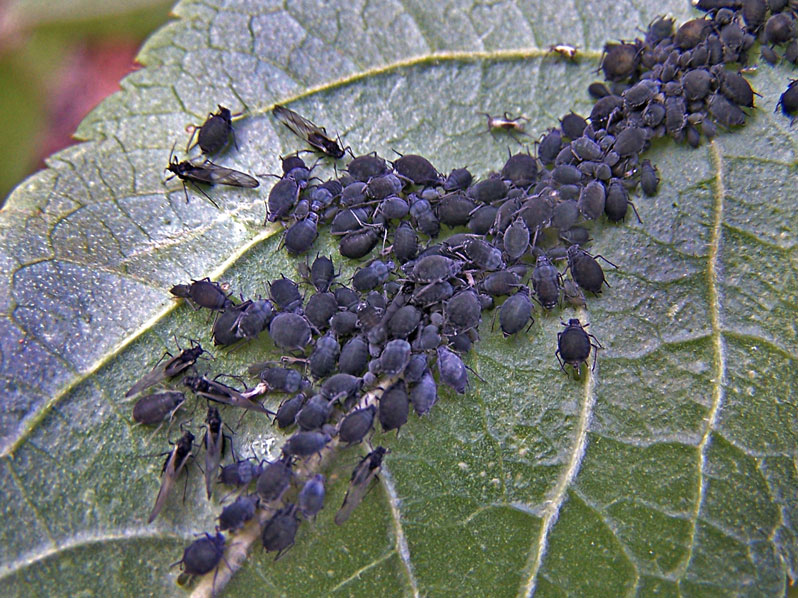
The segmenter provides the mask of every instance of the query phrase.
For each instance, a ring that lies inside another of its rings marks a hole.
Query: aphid
[[[555,354],[564,372],[565,370],[565,365],[570,364],[575,370],[577,374],[582,364],[588,360],[592,348],[598,350],[602,346],[592,334],[587,333],[585,329],[589,324],[583,326],[578,319],[571,318],[567,324],[563,323],[566,329],[558,333],[558,347]],[[594,358],[593,368],[595,368],[596,359]],[[594,344],[591,339],[596,342]]]
[[[563,296],[566,302],[567,302],[574,307],[585,307],[586,303],[584,295],[578,285],[572,280],[569,279],[564,281],[563,292]]]
[[[469,198],[462,192],[456,192],[445,195],[440,201],[437,207],[437,212],[439,220],[443,223],[453,227],[467,224],[473,211],[477,207],[474,201]]]
[[[309,363],[311,375],[317,378],[322,378],[332,374],[335,370],[338,363],[339,354],[341,353],[341,348],[338,342],[331,333],[327,333],[316,341],[315,347],[309,359]]]
[[[278,500],[289,487],[293,474],[290,467],[290,462],[284,458],[269,463],[264,467],[257,480],[256,487],[257,494],[263,503],[267,503]]]
[[[578,48],[569,44],[560,43],[562,44],[557,44],[549,46],[549,54],[555,53],[568,59],[572,61],[576,60]]]
[[[611,91],[607,88],[605,84],[601,82],[593,82],[588,87],[588,93],[593,99],[598,100],[602,98],[607,96],[612,95]]]
[[[338,142],[329,137],[326,131],[323,127],[319,127],[307,119],[295,112],[280,105],[275,105],[272,112],[275,118],[283,124],[296,135],[304,140],[315,150],[334,159],[339,159],[344,156],[345,150],[341,148]]]
[[[362,384],[362,380],[354,375],[340,373],[330,377],[321,385],[320,392],[327,400],[337,400],[345,405],[354,399],[356,394],[360,389]]]
[[[461,332],[477,328],[481,319],[481,306],[476,292],[471,289],[466,289],[457,293],[446,302],[445,311],[448,324],[456,331]]]
[[[755,32],[759,30],[764,22],[768,7],[765,0],[743,0],[742,13],[743,19],[749,30],[750,31]],[[762,47],[765,48],[764,44]]]
[[[600,257],[615,267],[613,264],[601,256],[593,256],[588,253],[575,244],[570,246],[567,251],[568,263],[568,269],[570,270],[574,280],[580,287],[595,294],[600,294],[603,283],[608,285],[602,269],[595,258]]]
[[[760,52],[762,59],[772,66],[776,65],[779,61],[779,57],[777,53],[772,49],[768,46],[762,45],[760,49]]]
[[[745,123],[746,114],[735,104],[722,95],[716,93],[710,99],[708,105],[710,113],[717,123],[727,128],[734,126],[739,126]]]
[[[581,190],[578,203],[578,207],[580,212],[586,220],[595,220],[604,212],[606,200],[606,191],[604,185],[598,181],[592,181],[585,186]]]
[[[337,276],[333,262],[329,257],[317,255],[310,268],[310,281],[319,293],[324,293],[328,291],[332,282]]]
[[[193,456],[192,452],[194,436],[190,431],[186,431],[176,444],[165,461],[162,471],[162,482],[153,508],[148,518],[148,524],[153,522],[161,511],[172,488],[176,479],[186,465],[189,459]]]
[[[437,385],[431,371],[428,368],[421,378],[419,382],[412,387],[409,394],[409,399],[412,404],[417,415],[422,416],[430,411],[438,399],[437,392]]]
[[[445,180],[443,186],[444,191],[448,192],[467,189],[470,185],[473,179],[472,174],[465,168],[453,169]]]
[[[544,165],[552,164],[562,147],[562,135],[560,129],[552,129],[549,133],[543,136],[538,145],[538,157]]]
[[[274,185],[270,191],[267,201],[267,215],[266,222],[274,222],[278,220],[282,220],[286,217],[297,202],[300,192],[300,188],[297,182],[291,178],[283,178]]]
[[[350,232],[342,237],[339,244],[339,250],[342,256],[353,259],[359,259],[369,254],[376,245],[380,237],[373,228],[369,228]]]
[[[148,425],[159,423],[168,417],[172,417],[175,412],[184,404],[186,399],[183,393],[176,391],[166,391],[141,397],[134,406],[133,413],[133,417],[134,421],[141,424]]]
[[[601,159],[603,155],[603,152],[600,146],[594,141],[584,136],[574,138],[570,145],[570,149],[576,157],[582,160],[596,161]]]
[[[290,254],[295,255],[300,255],[305,253],[310,250],[318,234],[318,215],[311,212],[308,216],[296,222],[287,229],[284,234],[283,243]]]
[[[347,171],[355,181],[367,182],[372,178],[387,173],[388,169],[385,160],[375,153],[356,157],[347,165]]]
[[[330,434],[326,432],[312,431],[299,431],[290,437],[285,443],[283,447],[283,452],[284,456],[308,457],[320,453],[331,440]]]
[[[785,116],[791,117],[791,125],[795,119],[795,113],[798,112],[798,80],[792,80],[788,86],[787,90],[781,95],[776,107],[776,111],[780,108]]]
[[[296,514],[297,508],[295,504],[289,504],[276,512],[268,522],[264,526],[261,538],[264,547],[267,552],[271,552],[276,551],[275,561],[279,559],[286,550],[293,546],[296,534],[300,521]]]
[[[660,181],[657,169],[651,163],[647,158],[641,162],[640,171],[640,179],[641,187],[645,195],[650,197],[656,195],[658,187]]]
[[[429,201],[425,199],[417,198],[410,204],[410,215],[415,225],[420,232],[430,237],[436,237],[440,231],[440,222]]]
[[[489,131],[502,130],[500,131],[515,132],[521,134],[525,134],[525,127],[529,120],[526,116],[520,115],[514,118],[509,115],[507,111],[501,116],[492,116],[488,113],[479,113],[486,117]]]
[[[613,149],[622,157],[627,157],[642,152],[645,146],[646,140],[643,130],[638,127],[630,126],[619,133],[616,137]]]
[[[321,474],[317,474],[306,481],[298,496],[298,509],[305,519],[315,518],[316,515],[323,507],[325,495],[325,476]]]
[[[125,397],[130,397],[156,384],[165,378],[169,378],[177,375],[195,364],[198,358],[205,352],[198,343],[190,348],[182,350],[178,355],[172,357],[164,363],[157,365],[137,382],[126,392]]]
[[[624,220],[629,206],[631,206],[639,222],[642,222],[634,205],[629,199],[627,190],[621,182],[616,180],[610,184],[604,207],[604,211],[608,219],[612,222],[617,222]]]
[[[294,424],[295,420],[305,401],[306,397],[305,393],[299,393],[293,397],[284,401],[279,407],[275,416],[275,421],[280,429],[286,428]]]
[[[577,244],[582,245],[587,244],[591,239],[589,230],[580,226],[575,226],[567,230],[560,231],[559,238],[569,245]]]
[[[268,328],[268,326],[275,313],[274,307],[270,301],[261,299],[261,300],[250,301],[248,305],[243,309],[237,320],[237,335],[243,338],[251,338],[256,336]]]
[[[411,345],[405,339],[395,339],[388,342],[379,357],[379,371],[387,376],[395,376],[401,374],[409,362],[411,354]]]
[[[308,321],[318,330],[323,330],[329,327],[330,318],[338,311],[338,304],[333,293],[327,292],[319,292],[312,295],[308,300],[304,308],[304,314]]]
[[[237,305],[229,305],[215,320],[212,327],[212,334],[215,345],[228,346],[239,341],[242,337],[239,331],[239,324],[244,313],[250,306],[252,302],[248,300]]]
[[[209,405],[206,420],[207,427],[203,441],[205,448],[205,477],[207,498],[210,499],[212,492],[212,482],[220,464],[225,445],[225,437],[222,431],[222,421],[218,409]]]
[[[223,535],[217,532],[215,536],[206,533],[204,537],[197,539],[185,548],[182,559],[171,566],[181,564],[185,576],[197,576],[206,574],[215,569],[223,558],[225,543],[225,539]]]
[[[196,164],[189,161],[178,162],[177,158],[170,153],[170,162],[166,169],[179,178],[183,184],[184,193],[188,204],[187,184],[191,184],[218,209],[218,205],[197,183],[201,183],[213,186],[218,184],[246,188],[255,188],[259,187],[259,181],[253,177],[245,173],[217,165],[207,160],[201,163]]]
[[[377,479],[378,474],[381,467],[383,458],[388,451],[381,446],[379,446],[363,458],[354,469],[350,481],[349,487],[341,507],[337,512],[334,518],[336,524],[341,525],[347,521],[353,511],[360,503],[368,490],[372,480]]]
[[[186,154],[191,149],[195,134],[197,137],[197,142],[203,154],[208,155],[215,154],[220,151],[228,144],[231,136],[235,144],[235,134],[232,125],[232,115],[228,108],[218,105],[219,111],[216,113],[209,113],[205,122],[199,127],[193,126],[192,133],[186,148]]]
[[[345,443],[349,446],[360,443],[373,427],[373,421],[377,409],[375,405],[370,405],[364,408],[355,410],[346,415],[338,427],[338,436],[340,441]]]
[[[264,413],[268,415],[273,415],[273,413],[262,406],[246,397],[239,391],[231,387],[214,380],[210,380],[202,376],[186,376],[183,380],[183,384],[190,388],[197,395],[216,402],[253,411]]]
[[[767,43],[771,45],[778,45],[786,43],[790,41],[794,38],[796,33],[793,19],[787,13],[778,13],[773,15],[766,21],[764,32]]]
[[[392,165],[397,175],[417,185],[435,185],[441,183],[441,176],[431,163],[425,158],[419,155],[407,154],[394,161]]]
[[[244,459],[223,467],[218,478],[218,482],[222,484],[239,488],[248,486],[252,481],[260,476],[263,470],[262,465],[252,459]]]
[[[335,334],[339,337],[343,337],[351,335],[356,329],[358,323],[358,319],[356,314],[350,311],[339,311],[330,318],[330,327]]]
[[[603,71],[606,79],[609,81],[621,81],[632,75],[637,66],[639,51],[638,47],[634,44],[624,43],[609,43],[604,46],[604,54],[602,58],[600,67]]]
[[[190,285],[179,284],[172,287],[169,291],[173,296],[190,300],[195,309],[202,307],[212,310],[222,310],[228,308],[232,304],[224,290],[220,284],[212,281],[207,277],[198,281],[194,280]]]
[[[697,18],[686,22],[680,26],[673,38],[674,45],[681,50],[689,50],[695,47],[706,38],[711,28],[709,22],[702,18]]]
[[[269,327],[269,334],[277,347],[290,351],[297,350],[302,350],[309,344],[312,335],[310,326],[306,318],[297,314],[288,312],[283,312],[276,315],[272,320]]]
[[[571,139],[576,139],[582,136],[587,125],[587,121],[581,116],[572,111],[563,117],[560,122],[563,135]]]
[[[315,395],[303,405],[296,417],[296,422],[300,429],[308,431],[321,429],[331,416],[333,411],[333,403],[321,395]]]
[[[463,243],[463,248],[468,259],[478,268],[489,271],[499,270],[504,268],[505,264],[502,258],[502,251],[487,242],[477,238],[470,238]]]
[[[499,309],[499,320],[503,335],[507,337],[521,331],[529,323],[530,327],[534,322],[532,315],[533,305],[526,287],[521,287],[518,292],[506,299]]]
[[[459,394],[464,394],[466,389],[469,385],[467,369],[461,358],[455,353],[444,346],[440,346],[437,350],[437,361],[438,369],[441,381],[451,387]]]
[[[542,306],[546,309],[551,309],[556,306],[559,299],[559,294],[562,283],[562,277],[559,272],[552,264],[547,256],[541,253],[537,258],[536,265],[531,278],[533,289]]]
[[[387,432],[394,429],[399,429],[407,422],[409,410],[409,399],[404,380],[400,380],[384,392],[379,400],[378,417],[383,431]]]
[[[244,495],[237,498],[235,502],[224,507],[219,517],[219,529],[225,531],[236,532],[255,516],[256,511],[259,501],[258,496],[248,496]]]
[[[390,275],[393,269],[394,265],[392,261],[384,262],[376,260],[367,266],[358,269],[353,276],[352,281],[352,285],[355,290],[362,293],[383,285]]]
[[[498,209],[496,206],[488,205],[483,205],[476,208],[471,214],[467,226],[470,232],[474,234],[484,235],[488,233],[495,222]]]

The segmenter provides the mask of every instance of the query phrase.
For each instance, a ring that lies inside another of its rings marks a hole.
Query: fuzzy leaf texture
[[[442,171],[465,165],[481,177],[501,167],[513,139],[489,135],[480,112],[526,114],[535,135],[572,109],[586,115],[592,106],[587,93],[605,41],[634,38],[657,14],[671,14],[680,23],[697,15],[685,0],[527,2],[523,3],[181,1],[175,20],[147,41],[138,59],[144,65],[82,123],[77,134],[84,142],[50,157],[47,168],[18,186],[0,213],[0,344],[0,484],[4,524],[0,534],[0,581],[4,596],[186,596],[169,568],[196,533],[212,530],[221,505],[205,500],[202,473],[192,468],[182,503],[183,478],[154,525],[146,525],[166,450],[179,433],[135,428],[124,392],[168,349],[195,339],[210,347],[210,318],[170,299],[170,286],[211,275],[245,296],[266,295],[266,280],[296,273],[296,261],[279,248],[279,226],[262,227],[269,180],[256,190],[213,188],[219,211],[194,192],[187,206],[178,181],[163,182],[171,145],[185,146],[187,124],[200,123],[219,103],[248,115],[235,124],[239,144],[217,161],[250,173],[279,172],[279,156],[305,147],[270,116],[272,105],[281,102],[340,135],[356,153],[422,153]],[[277,562],[258,547],[224,591],[224,596],[538,596],[776,596],[798,572],[798,504],[796,372],[798,286],[796,129],[774,109],[791,71],[761,64],[751,83],[762,95],[749,125],[696,150],[660,142],[648,154],[664,179],[656,198],[635,200],[643,222],[595,227],[591,249],[621,266],[607,273],[611,288],[579,314],[566,309],[541,316],[527,333],[506,340],[485,321],[469,364],[482,376],[463,397],[446,392],[428,417],[411,419],[398,438],[374,437],[391,449],[380,483],[340,528],[332,520],[361,451],[347,448],[329,472],[328,503],[315,522],[301,525],[295,547]],[[604,346],[597,369],[579,382],[561,373],[554,355],[561,318],[580,317]],[[256,414],[229,414],[238,454],[276,455],[285,436]],[[243,373],[248,363],[281,355],[266,338],[201,364],[212,372]],[[546,54],[559,41],[579,46],[583,57],[574,64]],[[316,246],[339,260],[333,241],[324,233]],[[196,431],[204,415],[201,405],[190,416]]]

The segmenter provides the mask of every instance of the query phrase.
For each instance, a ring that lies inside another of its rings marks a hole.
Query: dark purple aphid
[[[781,95],[778,103],[776,109],[781,108],[782,112],[785,116],[791,117],[791,124],[795,119],[795,115],[798,110],[798,80],[792,80],[789,85],[786,91]]]
[[[209,278],[205,278],[198,281],[194,281],[189,285],[175,285],[170,291],[173,296],[180,298],[184,298],[190,300],[196,309],[203,307],[212,310],[222,310],[233,304],[219,283],[212,282]]]
[[[270,191],[267,201],[267,222],[272,222],[285,219],[298,200],[300,188],[297,182],[291,178],[283,178],[274,185]]]
[[[206,420],[206,431],[203,440],[203,444],[205,448],[205,477],[207,498],[210,499],[212,494],[212,484],[217,471],[219,468],[222,456],[225,446],[225,437],[222,431],[222,421],[218,409],[209,405]]]
[[[532,316],[533,304],[529,297],[528,290],[523,286],[519,291],[505,300],[499,310],[499,318],[500,326],[505,337],[515,334],[520,331],[526,326],[534,323]]]
[[[316,395],[306,402],[296,417],[296,422],[300,429],[308,431],[320,429],[329,419],[333,411],[333,403],[321,395]]]
[[[444,191],[450,192],[460,190],[466,190],[470,185],[473,179],[471,173],[465,168],[453,169],[443,184]]]
[[[308,457],[320,453],[331,440],[331,435],[325,432],[313,431],[299,431],[289,438],[283,447],[283,453],[285,456]]]
[[[268,522],[264,526],[261,538],[264,547],[267,552],[277,552],[275,560],[279,559],[286,550],[293,546],[300,521],[296,514],[297,508],[295,504],[289,504],[276,512]]]
[[[371,430],[373,426],[373,421],[377,409],[374,405],[370,405],[362,409],[355,410],[346,415],[339,425],[338,432],[338,436],[340,441],[345,443],[349,446],[360,443]]]
[[[316,378],[323,378],[333,373],[337,366],[341,348],[338,342],[332,334],[333,333],[329,333],[317,339],[315,347],[308,361],[310,369],[311,375]]]
[[[256,491],[260,499],[263,503],[267,503],[278,500],[289,487],[293,475],[289,463],[284,459],[280,459],[269,463],[265,466],[258,478],[256,486]]]
[[[232,126],[232,115],[228,108],[218,105],[219,109],[217,113],[209,113],[205,122],[199,127],[194,127],[186,149],[187,154],[192,146],[192,142],[196,133],[197,138],[197,142],[203,154],[208,155],[212,155],[222,150],[229,143],[231,136],[234,141],[234,130]]]
[[[307,480],[299,494],[298,499],[298,509],[305,519],[315,518],[316,515],[323,507],[325,495],[325,476],[321,474],[317,474]]]
[[[541,254],[537,258],[536,265],[531,278],[533,289],[542,306],[546,309],[551,309],[556,306],[559,300],[559,295],[562,282],[562,277],[546,255]]]
[[[592,334],[587,333],[585,329],[588,325],[582,325],[578,319],[570,319],[567,325],[563,323],[566,329],[558,333],[558,348],[555,353],[564,372],[566,364],[572,365],[577,372],[582,364],[588,360],[592,348],[598,350],[601,346]],[[595,369],[595,358],[593,366]],[[592,338],[596,343],[591,342]]]
[[[409,410],[409,397],[403,380],[402,379],[384,392],[379,400],[378,417],[383,430],[386,432],[395,429],[399,429],[407,422]]]
[[[640,178],[641,188],[646,196],[652,196],[656,195],[660,181],[657,169],[652,165],[650,161],[646,159],[641,162],[640,171]]]
[[[185,574],[191,576],[198,576],[208,573],[217,567],[223,556],[225,545],[225,539],[223,535],[217,532],[215,536],[206,533],[204,537],[197,539],[184,549],[183,558],[174,565],[181,564]]]
[[[191,184],[198,191],[215,207],[219,207],[208,194],[199,187],[198,183],[206,184],[212,186],[219,184],[244,188],[258,188],[259,181],[246,173],[223,167],[206,160],[201,163],[193,163],[189,161],[178,162],[176,157],[170,154],[170,161],[166,169],[171,172],[181,180],[187,204],[188,202],[187,184]]]
[[[416,185],[432,185],[439,184],[441,180],[441,176],[431,163],[425,158],[419,155],[407,154],[394,161],[392,164],[396,174]]]
[[[248,486],[251,482],[259,477],[262,472],[262,465],[253,459],[244,459],[223,467],[219,476],[218,482],[225,485],[240,488]]]
[[[580,287],[595,294],[599,294],[604,284],[608,284],[606,280],[602,269],[595,258],[600,256],[592,256],[578,245],[572,245],[567,249],[568,265],[568,269],[570,270],[574,280]]]
[[[233,503],[224,507],[219,517],[219,529],[223,531],[228,529],[231,533],[239,530],[249,521],[255,516],[256,511],[259,501],[258,496],[239,496]]]
[[[134,406],[133,413],[133,418],[137,423],[148,425],[160,423],[168,417],[171,418],[176,411],[184,404],[186,399],[183,393],[176,391],[167,391],[144,396],[138,400]]]
[[[469,384],[467,370],[461,358],[455,353],[444,346],[440,346],[437,350],[438,363],[438,369],[441,381],[451,387],[459,394],[464,394]]]
[[[302,350],[307,346],[311,339],[311,331],[310,326],[306,318],[297,314],[284,312],[276,315],[272,320],[269,327],[269,333],[275,344],[279,347],[290,351],[295,350]]]

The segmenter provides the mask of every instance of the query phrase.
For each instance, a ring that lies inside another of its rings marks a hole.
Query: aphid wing
[[[157,365],[153,370],[146,374],[125,393],[125,397],[131,397],[148,388],[156,384],[167,377],[165,366],[161,365]]]
[[[221,457],[222,441],[221,434],[216,435],[212,434],[208,431],[205,436],[205,445],[206,449],[205,464],[205,477],[207,497],[210,499],[212,492],[212,483],[221,461]]]
[[[341,525],[347,521],[353,511],[362,501],[369,489],[371,481],[376,477],[378,469],[369,470],[364,478],[361,471],[356,471],[352,481],[341,506],[334,518],[336,524]]]
[[[240,187],[251,188],[255,188],[259,186],[259,182],[253,177],[245,173],[231,169],[208,164],[208,168],[209,174],[212,184],[221,184]]]
[[[282,106],[277,105],[273,110],[274,117],[281,122],[287,127],[296,135],[310,142],[311,135],[316,135],[320,134],[324,137],[324,132],[310,121],[293,111]]]
[[[166,463],[162,477],[162,482],[153,508],[147,522],[152,523],[157,517],[162,509],[169,494],[173,486],[178,473],[182,466],[178,466],[177,459],[178,461],[177,447],[175,447],[171,453]]]
[[[164,375],[167,377],[173,377],[187,369],[196,363],[196,358],[190,359],[186,359],[185,352],[169,360],[163,367]]]

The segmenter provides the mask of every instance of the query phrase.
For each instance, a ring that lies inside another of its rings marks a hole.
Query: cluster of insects
[[[219,571],[229,535],[256,521],[264,549],[281,556],[293,543],[302,521],[313,520],[324,505],[326,478],[306,466],[319,456],[366,442],[370,450],[352,472],[346,497],[333,519],[343,525],[376,479],[388,450],[369,444],[374,428],[399,431],[413,411],[423,417],[437,404],[439,383],[462,395],[470,385],[465,357],[477,340],[483,313],[492,309],[503,336],[515,335],[533,326],[535,311],[549,312],[564,304],[582,308],[608,284],[601,262],[615,265],[586,249],[597,222],[621,223],[631,211],[640,219],[630,198],[639,186],[646,197],[658,193],[658,170],[641,156],[655,138],[667,136],[695,147],[722,129],[744,124],[755,95],[741,69],[758,34],[770,45],[788,44],[785,59],[796,36],[789,2],[695,1],[709,15],[678,26],[668,17],[655,18],[642,39],[606,44],[600,67],[606,81],[591,84],[588,91],[596,101],[588,118],[571,111],[539,139],[534,155],[528,150],[509,155],[499,171],[479,180],[465,167],[442,174],[427,158],[416,154],[397,155],[392,161],[374,153],[355,156],[326,130],[286,107],[276,105],[272,115],[321,155],[336,161],[352,156],[337,176],[322,182],[298,152],[282,158],[282,172],[268,194],[265,223],[284,223],[282,244],[292,256],[311,253],[321,226],[328,226],[344,259],[365,260],[349,280],[342,280],[332,259],[321,255],[300,264],[297,282],[283,275],[268,282],[268,298],[234,300],[229,288],[207,279],[175,285],[170,292],[195,306],[217,312],[210,332],[215,346],[228,347],[267,335],[284,355],[280,361],[252,363],[247,373],[251,382],[234,386],[194,371],[205,350],[196,342],[149,372],[128,391],[131,397],[169,379],[178,380],[183,390],[161,390],[138,399],[132,416],[141,424],[160,425],[187,405],[185,390],[208,402],[203,441],[205,485],[209,500],[217,483],[232,488],[238,496],[220,512],[216,534],[207,533],[187,547],[181,560],[185,577]],[[256,188],[259,182],[245,173],[218,166],[207,159],[235,141],[231,111],[222,107],[192,132],[203,160],[179,162],[171,154],[168,169],[189,186],[211,183]],[[274,461],[236,458],[222,466],[229,442],[222,425],[220,406],[255,413],[291,433]],[[558,334],[554,358],[577,375],[602,346],[581,320],[572,317]],[[149,522],[160,514],[179,475],[193,456],[195,436],[186,430],[169,453]],[[524,118],[487,116],[489,128],[523,134]],[[786,115],[795,112],[798,88],[793,81],[779,104]],[[573,60],[577,49],[563,43],[550,51]],[[275,394],[283,400],[264,405]]]

